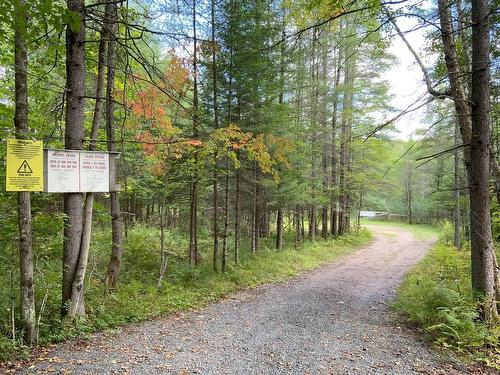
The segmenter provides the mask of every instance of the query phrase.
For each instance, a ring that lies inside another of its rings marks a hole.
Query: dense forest
[[[498,6],[485,0],[388,1],[220,0],[1,0],[0,5],[0,159],[6,159],[6,139],[16,138],[43,141],[44,148],[118,152],[118,191],[103,193],[5,192],[6,168],[0,167],[0,348],[55,341],[166,312],[151,301],[174,299],[173,306],[189,308],[189,293],[210,293],[210,288],[177,293],[180,287],[202,277],[226,274],[255,258],[265,259],[288,248],[298,252],[317,242],[363,236],[361,211],[387,212],[386,217],[414,224],[451,223],[455,247],[471,251],[471,287],[480,303],[477,314],[489,323],[498,320],[497,303],[500,299],[500,276],[493,243],[500,234],[500,91]],[[404,42],[428,92],[405,108],[395,108],[386,72],[399,62],[389,48],[396,38]],[[425,117],[409,138],[398,135],[397,122],[416,111],[425,111]],[[425,44],[419,49],[406,37],[415,31],[425,36]],[[410,29],[401,26],[408,19],[413,21]],[[122,312],[135,307],[137,315]],[[142,298],[146,305],[134,306]]]

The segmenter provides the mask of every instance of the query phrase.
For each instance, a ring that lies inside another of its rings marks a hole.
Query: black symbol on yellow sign
[[[17,173],[28,174],[34,173],[33,172],[30,166],[26,160],[24,160],[17,171]]]

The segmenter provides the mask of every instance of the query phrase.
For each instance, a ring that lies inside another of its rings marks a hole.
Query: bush
[[[438,345],[472,355],[477,360],[482,360],[493,366],[500,366],[500,358],[496,352],[500,335],[500,329],[496,327],[490,327],[480,321],[478,315],[479,307],[478,302],[473,299],[470,284],[470,251],[458,251],[454,247],[440,243],[433,248],[429,253],[408,275],[399,289],[395,307],[407,317],[408,321],[424,329],[428,338]],[[486,349],[489,354],[485,356],[478,349]],[[444,238],[446,239],[446,226],[444,226],[445,232]]]
[[[453,224],[449,221],[445,221],[441,223],[440,228],[439,242],[443,244],[450,245],[450,246],[454,244],[454,228]]]

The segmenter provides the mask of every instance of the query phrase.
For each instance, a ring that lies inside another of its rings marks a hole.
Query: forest
[[[500,237],[500,34],[498,0],[405,0],[401,1],[351,0],[0,0],[0,159],[5,160],[0,169],[0,361],[28,353],[30,347],[74,338],[202,305],[242,286],[250,286],[285,278],[334,258],[328,249],[355,249],[371,241],[362,212],[381,212],[384,221],[408,223],[412,227],[438,227],[464,268],[467,300],[473,307],[469,322],[490,327],[487,338],[476,345],[498,351],[500,299],[500,278],[496,247]],[[118,155],[116,167],[118,188],[105,192],[11,192],[7,186],[7,139],[42,141],[44,149],[98,151]],[[400,61],[391,46],[399,40],[418,74],[423,93],[401,108],[387,75]],[[422,45],[414,45],[410,36],[416,33],[424,39]],[[412,129],[402,132],[400,124],[413,122]]]

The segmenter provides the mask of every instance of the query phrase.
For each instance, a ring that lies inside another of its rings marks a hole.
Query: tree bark
[[[276,249],[280,251],[283,249],[283,214],[282,201],[280,192],[281,188],[281,181],[278,185],[278,206],[276,224]],[[281,43],[280,54],[280,89],[278,99],[278,103],[281,107],[284,103],[285,79],[285,43]],[[282,38],[286,37],[285,36],[285,13],[283,13],[282,20]]]
[[[276,249],[278,250],[282,250],[283,248],[283,209],[280,207],[277,212],[277,224],[276,245]]]
[[[71,150],[81,150],[83,145],[85,78],[86,73],[85,66],[85,31],[86,13],[84,0],[67,0],[67,7],[79,21],[78,28],[73,29],[67,25],[66,30],[66,105],[65,128],[65,148]],[[76,295],[72,293],[72,288],[78,263],[83,225],[83,198],[81,193],[65,193],[64,198],[64,211],[65,215],[64,224],[62,301],[61,316],[67,315],[70,302],[77,305],[76,315],[85,315],[83,295],[83,288]]]
[[[472,226],[471,230],[472,286],[475,292],[485,299],[485,304],[483,313],[486,320],[490,320],[497,317],[497,310],[495,300],[495,261],[491,227],[489,191],[490,163],[490,114],[489,35],[489,23],[490,5],[487,0],[472,0],[472,63],[471,106],[471,137],[470,158],[471,162],[470,189],[470,195]]]
[[[159,275],[157,285],[157,289],[161,288],[165,273],[166,273],[168,265],[168,254],[165,248],[165,241],[166,213],[168,209],[167,204],[167,190],[168,184],[169,162],[169,152],[167,152],[167,156],[165,159],[165,170],[164,185],[162,193],[162,199],[160,209],[160,262]]]
[[[218,211],[218,190],[217,149],[214,154],[213,188],[213,262],[213,268],[216,272],[218,267],[217,268],[219,246]],[[212,47],[212,69],[213,91],[213,100],[214,122],[214,130],[218,129],[218,114],[217,91],[217,70],[216,59],[215,24],[215,0],[211,0],[211,25]]]
[[[223,236],[222,253],[221,266],[222,272],[226,272],[227,258],[228,242],[229,220],[229,190],[230,162],[229,158],[226,155],[226,166],[224,184],[224,221]],[[232,115],[232,82],[233,78],[232,74],[233,60],[233,51],[231,45],[230,49],[229,66],[229,83],[227,99],[227,106],[228,110],[227,115],[227,123],[231,125]],[[235,264],[238,260],[237,257],[237,253],[235,251]]]
[[[340,81],[341,58],[339,52],[339,57],[337,63],[337,67],[335,77],[333,100],[333,107],[331,129],[331,171],[332,187],[336,189],[336,192],[332,193],[331,212],[331,224],[330,231],[331,235],[336,236],[338,235],[338,218],[339,214],[338,203],[338,158],[337,135],[337,126],[338,99],[339,95],[338,88]]]
[[[465,92],[462,76],[456,50],[456,46],[453,34],[453,28],[451,14],[450,4],[448,0],[438,0],[438,5],[441,29],[441,36],[443,44],[443,50],[450,83],[450,91],[453,99],[463,144],[470,144],[471,140],[471,121],[470,112],[467,99]],[[468,176],[470,176],[471,157],[469,148],[464,148],[464,160]]]
[[[322,100],[321,113],[322,153],[321,157],[322,175],[322,189],[323,199],[326,199],[328,192],[329,183],[328,166],[328,143],[327,114],[327,95],[328,91],[327,87],[328,75],[328,61],[327,57],[328,53],[328,46],[326,40],[323,40],[324,45],[321,52],[322,56],[321,63],[322,67],[321,80],[321,102]],[[325,200],[325,203],[323,203],[321,215],[322,230],[321,234],[323,239],[328,238],[328,206]]]
[[[196,170],[198,162],[197,152],[194,157],[195,170],[191,176],[190,199],[190,226],[189,263],[197,265],[199,261],[197,235],[197,199],[198,201],[197,192],[198,174]],[[192,5],[192,17],[193,39],[193,139],[198,137],[198,65],[197,57],[196,10],[196,0],[193,0]]]
[[[348,152],[347,148],[348,138],[349,106],[349,95],[348,88],[350,83],[350,79],[347,58],[348,54],[346,52],[346,58],[344,64],[344,81],[342,113],[341,124],[340,147],[340,164],[339,168],[340,170],[339,178],[340,198],[340,209],[338,223],[338,234],[342,235],[346,232],[345,222],[347,214],[346,212],[347,206],[347,188],[346,177],[348,158]]]
[[[21,323],[24,333],[24,342],[28,345],[32,345],[36,340],[36,316],[34,287],[33,264],[32,233],[31,200],[31,196],[29,192],[18,192],[18,218],[19,240],[20,270],[20,303]],[[28,118],[28,61],[26,37],[27,37],[27,5],[25,0],[21,0],[16,4],[15,11],[15,111],[14,121],[16,138],[25,139],[29,133]]]
[[[454,153],[454,210],[453,214],[454,226],[454,245],[458,250],[461,246],[461,231],[460,208],[460,191],[459,160],[459,152],[457,148]],[[459,145],[459,131],[458,124],[455,124],[455,132],[454,137],[455,141],[455,145]]]
[[[312,88],[311,97],[312,102],[311,105],[311,125],[312,129],[311,144],[312,151],[311,156],[311,190],[310,194],[313,201],[310,205],[309,226],[309,240],[314,241],[316,237],[316,206],[314,200],[316,196],[316,159],[315,150],[318,140],[317,128],[318,116],[318,102],[319,98],[318,79],[317,42],[317,30],[313,28],[312,45],[312,51],[310,71],[311,77],[311,90]]]
[[[408,221],[411,226],[413,224],[412,209],[412,167],[411,162],[407,162],[407,169],[406,174],[407,172],[406,181],[406,199],[407,207]]]
[[[108,152],[116,152],[115,136],[114,99],[115,73],[116,57],[117,8],[116,3],[112,0],[108,0],[107,8],[109,8],[108,26],[109,32],[108,52],[107,61],[107,76],[106,99],[106,131],[108,143]],[[112,222],[112,250],[110,260],[108,266],[106,281],[108,288],[115,288],[117,284],[120,270],[123,251],[122,224],[119,196],[118,192],[110,192],[110,211]]]
[[[240,240],[241,236],[240,217],[240,168],[237,168],[235,175],[235,212],[234,210],[235,218],[235,225],[234,223],[235,231],[234,256],[234,260],[236,264],[239,262],[239,258]],[[240,155],[237,151],[237,156],[238,162],[240,159]]]
[[[71,301],[69,309],[68,316],[72,317],[76,316],[82,302],[80,299],[83,295],[84,282],[91,238],[93,213],[94,193],[90,192],[85,194],[84,205],[83,227],[77,266],[72,287],[72,294],[79,297],[75,300]],[[108,33],[104,23],[101,32],[98,55],[98,70],[96,80],[96,99],[90,136],[89,150],[93,152],[96,148],[98,132],[101,121],[104,102],[105,75],[106,61],[106,52]],[[109,16],[106,11],[105,20]]]
[[[224,217],[223,238],[223,242],[221,260],[221,268],[222,272],[226,272],[227,258],[227,247],[228,249],[227,243],[228,239],[229,219],[229,183],[230,163],[228,159],[226,162],[226,171],[224,182]]]
[[[259,231],[260,223],[260,219],[259,204],[258,199],[259,189],[257,164],[258,163],[254,162],[253,173],[253,182],[254,186],[253,189],[252,212],[252,228],[251,251],[255,255],[258,250],[258,243],[260,235],[260,229]]]
[[[298,250],[298,248],[301,242],[301,217],[301,212],[299,204],[296,204],[295,209],[294,215],[295,221],[295,233],[294,246],[295,250]]]

